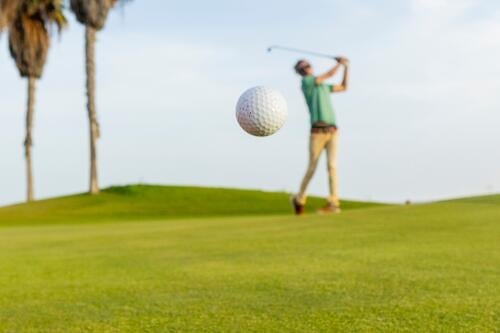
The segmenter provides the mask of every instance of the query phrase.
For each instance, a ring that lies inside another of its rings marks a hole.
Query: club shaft
[[[275,50],[279,50],[297,53],[307,54],[319,57],[329,58],[330,59],[335,58],[335,56],[325,54],[311,51],[294,48],[287,47],[276,45],[269,47],[269,51]]]

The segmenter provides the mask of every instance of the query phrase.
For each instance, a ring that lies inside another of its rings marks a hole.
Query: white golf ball
[[[275,90],[270,88],[259,86],[250,89],[244,92],[237,103],[236,112],[237,121],[246,132],[252,135],[262,137],[271,135],[277,132],[284,124],[288,116],[287,105],[286,101],[282,94]]]

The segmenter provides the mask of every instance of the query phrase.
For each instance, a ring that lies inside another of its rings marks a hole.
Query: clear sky
[[[266,48],[272,43],[349,56],[352,66],[351,90],[347,93],[333,97],[341,132],[339,164],[341,195],[348,198],[399,202],[409,199],[418,201],[500,191],[500,3],[495,0],[328,0],[294,1],[286,0],[241,2],[228,0],[196,1],[135,0],[132,4],[113,12],[104,31],[99,34],[97,49],[98,75],[98,112],[103,134],[99,149],[101,184],[151,183],[218,186],[296,191],[307,164],[308,115],[299,88],[299,79],[291,70],[298,56],[282,53],[266,54]],[[83,28],[72,20],[69,29],[59,38],[55,35],[44,75],[38,86],[35,121],[35,189],[38,198],[85,191],[88,183],[88,127],[84,99]],[[0,205],[23,200],[25,186],[23,148],[26,82],[20,78],[8,53],[4,34],[0,41]],[[288,100],[290,117],[282,131],[270,138],[254,138],[242,132],[235,121],[234,106],[241,92],[254,85],[267,85],[280,90]],[[323,159],[311,187],[311,193],[325,194],[327,190],[325,161]],[[332,62],[311,58],[317,71],[327,70]]]

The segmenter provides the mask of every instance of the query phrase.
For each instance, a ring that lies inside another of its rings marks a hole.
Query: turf
[[[406,207],[358,205],[338,216],[297,218],[262,209],[267,216],[260,216],[252,209],[245,211],[249,216],[234,216],[231,210],[225,217],[222,208],[197,217],[181,216],[129,211],[121,217],[97,218],[99,211],[105,216],[107,209],[127,209],[123,203],[112,204],[115,188],[100,199],[77,196],[30,205],[0,209],[0,221],[7,223],[0,231],[0,332],[396,332],[498,332],[500,325],[500,197],[488,197]],[[197,189],[186,189],[186,200],[196,200]],[[94,211],[95,199],[107,202]],[[71,219],[75,211],[86,212],[76,220]],[[36,222],[25,222],[26,215],[35,218]],[[161,190],[135,187],[136,191]],[[64,223],[63,206],[69,216]],[[50,221],[50,209],[56,217]]]
[[[174,187],[143,185],[113,187],[105,190],[98,196],[91,196],[83,194],[35,202],[29,205],[23,204],[0,208],[0,226],[27,224],[61,223],[65,224],[72,223],[97,222],[129,220],[139,220],[164,219],[194,217],[209,217],[263,215],[282,215],[291,213],[290,195],[286,193],[216,188],[184,187]],[[375,203],[348,201],[343,201],[342,205],[345,210],[357,209],[382,205]],[[308,202],[308,212],[313,212],[325,204],[325,199],[313,197]]]

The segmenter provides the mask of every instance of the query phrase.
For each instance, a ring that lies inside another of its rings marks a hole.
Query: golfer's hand
[[[349,60],[345,57],[341,56],[343,57],[338,57],[336,58],[337,62],[345,66],[348,66],[349,64]]]

